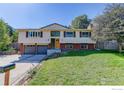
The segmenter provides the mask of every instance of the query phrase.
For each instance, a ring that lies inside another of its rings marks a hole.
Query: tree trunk
[[[122,45],[123,44],[119,43],[119,51],[121,54],[122,50]]]

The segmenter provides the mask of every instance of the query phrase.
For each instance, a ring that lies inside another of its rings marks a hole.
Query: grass
[[[71,51],[62,55],[61,57],[53,59],[49,59],[49,60],[43,62],[42,65],[35,75],[32,80],[29,81],[29,85],[124,85],[124,59],[123,54],[119,54],[118,52],[112,51],[97,51],[93,50],[95,51]]]

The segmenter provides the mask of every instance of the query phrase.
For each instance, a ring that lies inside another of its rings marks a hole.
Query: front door
[[[52,38],[51,41],[51,48],[60,48],[60,41],[57,37],[57,40],[56,38]]]
[[[55,48],[60,48],[60,43],[59,39],[55,39]]]
[[[51,40],[51,48],[55,48],[55,39],[53,37]]]

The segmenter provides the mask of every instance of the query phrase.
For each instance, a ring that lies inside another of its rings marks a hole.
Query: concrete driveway
[[[46,55],[8,55],[6,56],[0,56],[0,66],[1,66],[11,63],[16,63],[16,68],[15,69],[10,71],[10,84],[13,85],[18,82],[19,79],[24,76],[25,73],[28,73],[26,72],[32,69],[37,66]],[[3,85],[4,83],[4,73],[1,74],[0,72],[0,85]]]

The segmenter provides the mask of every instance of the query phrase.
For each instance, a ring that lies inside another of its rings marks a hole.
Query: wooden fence
[[[117,50],[118,49],[118,45],[117,41],[113,40],[109,41],[100,41],[96,43],[96,48],[103,49],[113,50]]]

